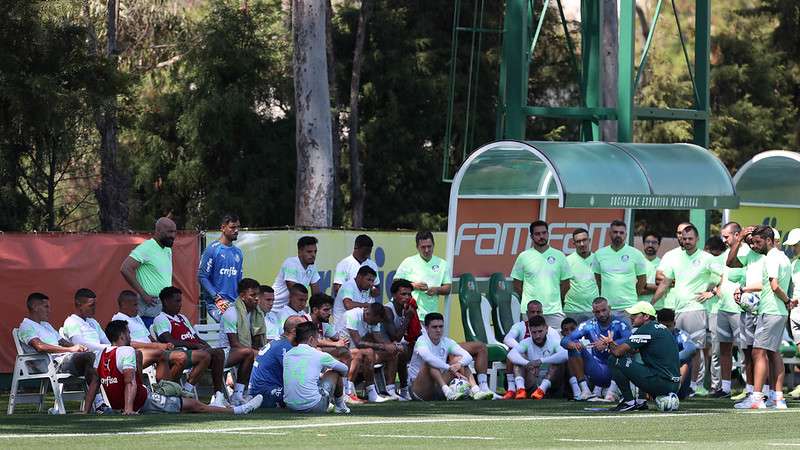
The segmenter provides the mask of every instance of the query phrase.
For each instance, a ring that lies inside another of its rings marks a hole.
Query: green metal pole
[[[619,43],[618,66],[618,93],[617,106],[618,142],[631,142],[633,137],[633,125],[634,93],[633,78],[634,72],[635,32],[634,26],[635,12],[635,2],[631,0],[624,0],[619,3],[620,12],[619,17]]]
[[[709,112],[710,98],[709,94],[710,72],[710,0],[697,0],[695,18],[696,28],[695,51],[695,79],[698,103],[694,109],[701,111]],[[704,243],[708,232],[708,210],[690,210],[690,221],[696,226],[700,233],[699,239],[700,243]],[[705,148],[709,146],[709,126],[708,115],[706,119],[693,120],[694,130],[694,143]]]
[[[585,94],[585,106],[589,108],[599,107],[601,102],[600,63],[600,43],[601,39],[600,10],[600,2],[595,0],[581,0],[581,28],[582,82],[583,86],[582,90]],[[598,118],[583,122],[581,132],[583,141],[600,141],[600,127]]]
[[[528,64],[526,57],[526,52],[528,48],[528,0],[507,0],[504,22],[503,51],[501,62],[501,73],[505,73],[505,102],[503,106],[505,111],[503,138],[510,139],[524,139],[526,118],[523,108],[527,106]]]

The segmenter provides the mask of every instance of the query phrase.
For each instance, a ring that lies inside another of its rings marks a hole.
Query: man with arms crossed
[[[98,381],[94,367],[95,353],[91,351],[84,345],[76,345],[62,338],[48,321],[50,310],[49,297],[42,293],[34,292],[27,297],[26,304],[28,314],[19,326],[18,337],[26,353],[45,353],[52,354],[52,358],[57,365],[59,373],[67,373],[77,376],[84,376],[87,386],[83,413],[92,412],[93,402],[97,393]],[[45,372],[48,368],[43,366],[35,369]],[[65,411],[54,411],[58,413],[65,413]]]
[[[76,345],[83,345],[88,349],[95,352],[99,358],[99,352],[110,344],[101,326],[94,318],[96,311],[96,295],[92,290],[85,288],[81,288],[76,291],[74,299],[75,312],[66,319],[63,325],[63,334],[67,340]]]
[[[420,320],[424,320],[426,314],[430,312],[438,312],[439,295],[449,295],[451,287],[450,271],[447,261],[434,255],[434,241],[433,234],[429,231],[419,231],[415,237],[418,254],[405,258],[396,271],[394,278],[405,279],[411,282],[414,289],[412,295],[417,304],[417,312]]]
[[[365,234],[361,234],[356,237],[352,254],[341,260],[335,267],[332,290],[332,295],[335,299],[340,288],[348,281],[355,278],[359,270],[363,266],[369,266],[377,273],[378,269],[377,265],[371,258],[372,249],[374,244],[371,238]],[[380,293],[378,287],[381,281],[376,277],[373,288],[370,293],[372,297],[377,297]]]
[[[123,415],[135,415],[141,413],[200,413],[247,414],[258,408],[262,401],[261,396],[257,396],[244,405],[229,408],[209,406],[191,398],[184,398],[177,396],[168,396],[152,393],[143,385],[139,374],[136,350],[130,346],[130,334],[125,321],[117,320],[110,322],[105,331],[113,345],[103,350],[97,370],[104,391],[112,409],[121,410]]]
[[[310,288],[312,294],[320,292],[319,282],[320,278],[319,274],[314,264],[316,259],[318,238],[310,236],[305,236],[298,239],[297,246],[298,251],[297,256],[287,258],[283,263],[272,286],[275,294],[274,307],[278,309],[283,307],[288,303],[291,287],[296,284],[306,287],[307,292]]]
[[[510,350],[517,347],[519,343],[530,336],[529,322],[531,318],[538,316],[542,316],[542,304],[537,300],[531,300],[526,307],[526,315],[525,319],[514,324],[504,338],[503,342]],[[506,400],[515,399],[517,387],[522,390],[525,386],[516,386],[513,362],[507,358],[506,365],[507,390],[502,399]],[[548,337],[555,339],[560,339],[559,332],[551,327],[548,328]]]
[[[577,323],[581,323],[592,318],[592,302],[599,294],[593,268],[594,256],[591,252],[591,239],[587,230],[582,228],[576,228],[572,233],[575,252],[567,256],[566,259],[573,277],[570,281],[570,287],[565,298],[564,311],[567,317],[574,319]]]
[[[645,258],[646,276],[646,282],[644,290],[645,293],[639,295],[639,301],[645,301],[650,302],[657,288],[656,273],[661,260],[657,255],[661,242],[661,236],[653,232],[646,232],[643,236],[643,253]],[[656,310],[663,308],[663,298],[654,306]]]
[[[572,276],[569,266],[563,253],[549,246],[549,237],[548,224],[540,220],[532,222],[529,229],[533,246],[519,254],[512,269],[511,274],[514,290],[521,299],[521,308],[526,308],[528,303],[535,299],[540,301],[543,307],[544,318],[549,326],[554,329],[559,329],[561,321],[565,318],[562,307],[566,295],[570,287],[570,280]]]
[[[524,399],[528,396],[526,390],[531,390],[535,384],[537,387],[530,396],[531,399],[542,400],[554,380],[562,379],[564,364],[567,360],[567,351],[560,344],[560,338],[548,338],[548,326],[542,316],[536,316],[529,320],[530,337],[525,339],[516,347],[509,352],[508,357],[514,365],[515,381],[517,388],[515,399]]]
[[[609,234],[611,244],[598,250],[595,254],[593,266],[598,287],[601,295],[609,300],[609,304],[616,319],[625,320],[624,309],[629,307],[638,301],[638,295],[645,293],[646,281],[646,265],[645,258],[639,250],[627,244],[627,226],[623,221],[615,220],[610,223]]]

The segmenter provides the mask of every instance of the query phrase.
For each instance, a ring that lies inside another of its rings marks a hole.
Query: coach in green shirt
[[[449,294],[452,284],[448,263],[443,259],[433,255],[434,243],[433,234],[429,231],[421,231],[416,234],[416,243],[418,254],[405,258],[397,269],[393,279],[404,279],[410,281],[414,289],[412,295],[417,304],[418,319],[423,320],[429,312],[438,312],[439,296]]]
[[[646,276],[646,265],[645,258],[639,250],[626,244],[627,236],[627,227],[624,221],[614,220],[610,225],[609,233],[611,244],[595,252],[593,267],[597,284],[600,290],[600,295],[608,299],[610,308],[616,313],[617,318],[621,318],[623,310],[638,302],[638,294],[645,294]]]
[[[511,275],[515,292],[521,297],[521,309],[526,310],[527,304],[532,300],[537,300],[541,302],[543,307],[543,314],[548,325],[556,330],[560,329],[561,322],[565,317],[562,306],[566,295],[570,287],[569,281],[572,277],[569,266],[563,253],[549,246],[549,225],[545,222],[540,220],[532,223],[529,229],[533,247],[523,252],[518,256],[512,269]]]
[[[564,310],[566,316],[572,318],[579,324],[594,317],[592,310],[592,303],[595,298],[600,297],[592,265],[595,256],[591,253],[591,239],[587,230],[583,228],[577,228],[572,232],[575,252],[567,256],[566,259],[573,277],[570,281],[570,287],[565,299]]]
[[[656,277],[656,272],[661,260],[657,255],[661,241],[661,236],[653,232],[646,232],[643,236],[643,250],[646,267],[646,282],[644,290],[645,293],[639,295],[639,301],[645,301],[650,302],[654,293],[657,288]],[[663,308],[663,300],[654,306],[657,311]]]

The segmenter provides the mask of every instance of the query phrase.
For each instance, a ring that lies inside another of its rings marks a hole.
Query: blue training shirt
[[[254,396],[258,394],[266,394],[274,389],[283,387],[283,360],[285,353],[293,347],[291,343],[284,336],[281,339],[273,341],[260,351],[253,366],[249,383],[249,393]]]
[[[631,332],[630,327],[623,322],[615,319],[605,328],[600,325],[595,317],[582,323],[569,336],[562,338],[562,347],[571,342],[577,342],[584,338],[593,343],[597,341],[601,335],[608,335],[609,329],[612,333],[612,336],[615,342],[619,344],[626,340],[630,336]],[[603,361],[607,360],[610,353],[607,349],[602,351],[592,348],[591,351],[594,356]]]
[[[679,351],[679,360],[682,364],[688,362],[693,356],[698,347],[690,340],[690,336],[685,331],[675,328],[672,331],[677,346]]]
[[[215,241],[203,251],[198,272],[198,279],[204,292],[208,295],[207,302],[212,302],[218,294],[232,302],[238,297],[238,284],[243,277],[242,265],[243,261],[243,253],[237,246],[225,246],[219,241]]]

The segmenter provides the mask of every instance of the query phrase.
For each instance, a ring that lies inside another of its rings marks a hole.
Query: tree
[[[364,45],[366,37],[366,29],[372,7],[372,0],[362,0],[358,22],[355,47],[353,54],[352,70],[350,88],[349,132],[348,138],[350,169],[351,204],[352,222],[352,227],[359,228],[363,226],[364,206],[366,191],[362,181],[362,168],[358,140],[359,118],[359,95],[361,76],[361,71],[364,58]]]
[[[295,226],[331,227],[332,221],[334,172],[331,138],[330,100],[326,74],[327,74],[325,47],[325,4],[320,0],[294,0],[292,15],[294,46],[293,60],[294,64],[296,133],[297,175],[295,198]]]

